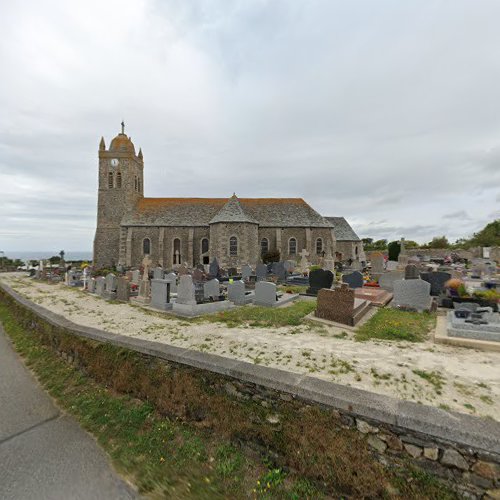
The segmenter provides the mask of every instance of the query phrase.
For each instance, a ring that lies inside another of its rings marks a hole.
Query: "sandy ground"
[[[100,298],[61,284],[53,285],[39,282],[19,274],[1,274],[0,279],[32,301],[79,324],[102,329],[109,332],[149,339],[300,373],[308,373],[312,376],[383,394],[467,413],[500,420],[500,352],[491,352],[434,344],[430,335],[428,341],[419,343],[379,341],[355,342],[350,331],[344,338],[340,329],[307,321],[300,327],[267,328],[245,327],[230,328],[222,324],[184,320],[131,305],[110,303]]]

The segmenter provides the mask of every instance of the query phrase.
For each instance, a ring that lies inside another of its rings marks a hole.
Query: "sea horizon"
[[[25,261],[30,260],[43,260],[48,259],[53,256],[59,256],[60,250],[6,250],[0,253],[0,257],[5,257],[13,260],[18,259]],[[66,253],[64,257],[67,262],[72,260],[76,261],[83,260],[88,261],[92,260],[92,251],[69,250],[64,252]]]

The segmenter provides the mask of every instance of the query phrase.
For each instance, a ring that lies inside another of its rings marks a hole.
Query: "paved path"
[[[51,500],[96,499],[133,499],[138,495],[113,471],[105,454],[91,437],[71,418],[62,414],[24,366],[10,344],[0,324],[0,498],[12,500],[23,499]]]

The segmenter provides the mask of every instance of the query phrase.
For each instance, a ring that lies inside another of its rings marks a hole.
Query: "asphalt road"
[[[22,363],[9,342],[0,324],[0,499],[35,499],[39,500],[50,499],[60,500],[85,499],[128,499],[137,498],[137,494],[113,470],[105,454],[90,435],[81,428],[75,420],[61,413],[31,374]]]

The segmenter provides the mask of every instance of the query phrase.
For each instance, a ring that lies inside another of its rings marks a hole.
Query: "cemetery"
[[[55,311],[73,321],[111,332],[220,355],[296,372],[312,373],[316,377],[432,405],[442,405],[463,412],[492,416],[500,409],[497,363],[498,349],[481,346],[482,352],[460,348],[466,340],[499,345],[496,288],[498,276],[496,265],[489,260],[475,259],[470,269],[461,262],[445,264],[402,254],[397,261],[388,261],[380,254],[373,255],[373,261],[339,268],[311,265],[304,250],[296,262],[286,261],[224,269],[217,260],[191,268],[185,264],[172,269],[154,266],[147,255],[139,269],[117,269],[99,274],[90,268],[62,273],[65,279],[60,280],[42,272],[30,278],[18,273],[2,275],[2,281],[34,302]],[[436,374],[444,387],[437,391],[422,373]],[[476,383],[488,387],[481,393],[475,392]]]

